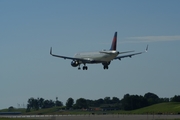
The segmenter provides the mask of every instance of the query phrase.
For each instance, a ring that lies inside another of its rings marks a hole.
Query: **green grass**
[[[55,107],[51,108],[43,109],[36,111],[32,111],[24,114],[29,115],[36,115],[34,114],[39,115],[60,115],[58,114],[62,115],[75,114],[91,114],[92,112],[85,111],[79,110],[70,110],[72,111],[66,110],[62,110],[58,107]]]
[[[170,102],[166,103],[163,103],[157,104],[150,106],[135,110],[129,111],[120,111],[122,110],[118,111],[84,111],[80,110],[64,111],[60,111],[58,107],[46,109],[32,112],[29,113],[31,114],[90,114],[94,113],[99,114],[105,113],[110,114],[138,114],[154,114],[163,113],[168,114],[166,113],[171,114],[171,113],[175,114],[180,113],[180,103]]]
[[[22,112],[22,114],[31,115],[57,115],[62,114],[60,115],[75,114],[73,115],[82,114],[93,114],[91,113],[100,114],[104,114],[102,113],[111,114],[148,114],[156,114],[160,113],[165,114],[175,114],[180,113],[180,101],[179,103],[173,102],[169,102],[167,103],[163,103],[157,104],[150,106],[135,110],[129,111],[124,111],[120,110],[116,111],[91,111],[75,110],[70,110],[72,111],[66,110],[61,110],[61,107],[55,107],[46,109],[42,109],[37,111],[32,111],[27,113],[26,114],[25,109],[15,109],[12,111],[10,112]],[[0,110],[0,112],[9,112],[8,109],[3,109],[5,110]]]
[[[155,119],[158,120],[180,120],[180,119]]]
[[[154,113],[174,113],[175,114],[180,113],[180,103],[170,102],[168,103],[162,103],[158,104],[143,108],[136,110],[131,111],[132,113],[139,114]]]
[[[163,103],[157,104],[150,106],[142,108],[136,110],[128,111],[112,111],[112,113],[116,113],[117,115],[117,113],[124,114],[156,114],[160,113],[165,114],[176,114],[180,113],[180,103],[173,102],[169,102],[167,103]]]

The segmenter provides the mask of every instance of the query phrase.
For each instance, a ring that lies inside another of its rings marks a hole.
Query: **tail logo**
[[[117,38],[117,32],[115,32],[111,46],[110,50],[116,50]]]

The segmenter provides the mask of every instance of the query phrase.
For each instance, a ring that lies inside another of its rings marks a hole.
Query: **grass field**
[[[158,104],[143,108],[131,111],[132,113],[137,114],[142,114],[151,113],[155,113],[157,114],[160,113],[158,114],[163,113],[167,114],[165,113],[172,114],[177,114],[179,113],[180,115],[180,103],[170,102],[168,103],[162,103]]]
[[[133,115],[129,115],[132,117],[127,116],[129,117],[126,116],[124,119],[124,117],[122,118],[123,117],[120,118],[116,116],[117,117],[113,116],[104,115],[100,117],[95,116],[91,116],[90,118],[96,120],[102,120],[106,119],[107,120],[111,119],[118,120],[120,119],[133,120],[133,119],[137,120],[137,118],[138,117],[134,118]],[[147,120],[151,119],[156,120],[180,120],[180,118],[176,118],[172,119],[168,118],[163,119],[155,118],[145,118],[141,116],[138,118],[138,119],[143,120]],[[0,118],[0,120],[44,120],[42,119],[38,119],[40,118],[35,119],[23,118]],[[89,117],[85,116],[84,117],[82,116],[80,117],[76,116],[78,117],[68,118],[68,120],[70,119],[73,120],[79,120],[79,117],[81,120],[85,120],[88,119],[89,120]],[[58,118],[49,118],[47,119],[46,117],[46,120],[60,120],[64,119],[60,117]]]
[[[98,114],[104,114],[102,113],[111,114],[180,114],[180,103],[173,102],[169,102],[167,103],[163,103],[157,104],[150,106],[135,110],[129,111],[124,111],[120,110],[114,111],[91,111],[75,110],[70,110],[72,111],[66,110],[60,110],[60,108],[59,107],[55,107],[46,109],[42,109],[37,111],[32,111],[27,113],[26,114],[25,109],[13,109],[15,110],[10,112],[21,112],[22,114],[33,115],[54,115],[52,114],[61,115],[59,114],[63,115],[74,114],[74,115],[79,114],[93,114],[91,113]],[[8,112],[8,110],[6,109],[2,110],[0,110],[0,112]]]
[[[159,120],[180,120],[180,119],[156,119]]]

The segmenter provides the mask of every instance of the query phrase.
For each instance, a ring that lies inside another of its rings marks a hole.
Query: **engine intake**
[[[76,67],[80,64],[78,61],[73,60],[71,63],[71,66]]]

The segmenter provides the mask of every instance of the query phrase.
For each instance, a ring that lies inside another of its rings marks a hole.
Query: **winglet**
[[[117,32],[115,32],[112,42],[110,50],[116,50],[117,38]]]
[[[146,53],[148,50],[148,44],[145,51]]]
[[[52,56],[52,46],[50,49],[50,53]]]

